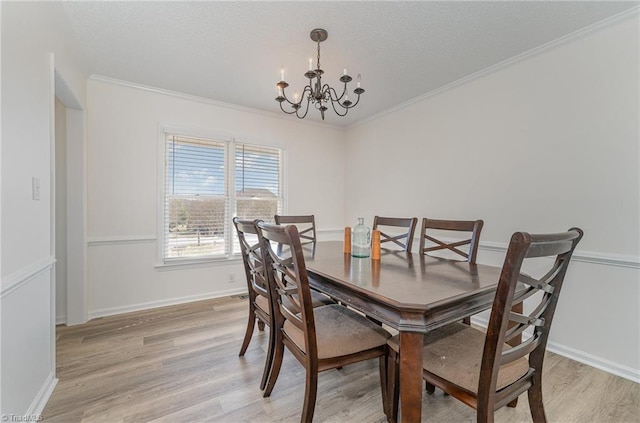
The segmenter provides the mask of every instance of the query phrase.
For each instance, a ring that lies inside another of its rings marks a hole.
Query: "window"
[[[164,169],[162,258],[164,263],[197,259],[224,258],[240,252],[231,218],[237,216],[243,219],[261,219],[272,223],[274,214],[282,212],[283,206],[282,181],[282,150],[278,149],[240,143],[165,133]]]

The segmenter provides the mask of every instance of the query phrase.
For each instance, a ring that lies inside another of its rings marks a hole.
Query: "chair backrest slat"
[[[500,356],[500,363],[501,365],[509,363],[519,359],[529,354],[539,346],[541,341],[539,336],[533,336],[522,342],[516,346],[509,349],[504,350]]]
[[[411,252],[415,229],[417,222],[417,218],[399,218],[375,216],[373,223],[373,230],[380,230],[380,244],[388,243],[397,245],[402,251]],[[402,234],[389,234],[379,228],[384,227],[407,228]]]
[[[292,224],[296,226],[298,230],[298,235],[300,239],[301,243],[315,243],[317,240],[316,228],[314,215],[275,215],[274,220],[277,225],[290,225]]]
[[[443,220],[423,218],[420,239],[420,254],[426,254],[433,251],[446,250],[461,256],[466,259],[469,263],[475,263],[476,261],[480,235],[484,224],[483,220],[466,221],[462,220]],[[432,231],[444,231],[469,232],[470,234],[468,239],[449,241],[433,235]],[[457,247],[469,245],[468,251],[462,250]],[[429,246],[426,241],[436,245]]]

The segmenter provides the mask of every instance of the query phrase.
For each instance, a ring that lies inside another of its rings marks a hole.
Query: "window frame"
[[[233,218],[237,213],[236,178],[236,147],[243,145],[261,148],[277,149],[279,153],[279,178],[280,192],[277,200],[281,209],[279,213],[285,214],[288,207],[286,177],[286,161],[287,155],[284,147],[275,143],[240,141],[230,133],[173,126],[160,125],[158,133],[157,178],[157,190],[156,221],[157,225],[156,260],[155,268],[198,267],[224,264],[241,260],[240,251],[233,252],[234,231]],[[226,254],[218,256],[171,258],[165,257],[165,195],[166,183],[167,139],[168,135],[199,138],[224,143],[225,147],[225,176],[227,185],[228,211],[229,215],[227,224],[225,228],[225,248]]]

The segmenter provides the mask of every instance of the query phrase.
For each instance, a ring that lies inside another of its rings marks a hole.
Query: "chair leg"
[[[477,423],[494,423],[494,417],[495,411],[494,413],[493,405],[490,406],[486,404],[479,403],[477,410]]]
[[[317,368],[310,368],[310,365],[307,369],[305,392],[304,404],[301,419],[301,423],[311,423],[314,415],[317,392],[317,387],[318,375]]]
[[[388,380],[387,382],[388,373],[387,366],[388,362],[387,353],[384,355],[379,357],[380,383],[382,396],[383,412],[388,416]]]
[[[397,422],[399,407],[399,369],[398,354],[393,350],[389,348],[389,354],[387,360],[387,368],[388,374],[386,379],[387,385],[387,421],[393,423]]]
[[[533,385],[529,388],[528,393],[529,404],[530,410],[534,423],[546,423],[547,421],[544,409],[541,386],[541,377],[534,377]]]
[[[271,330],[275,332],[274,351],[274,355],[273,360],[266,387],[263,396],[265,397],[269,397],[273,389],[278,377],[281,367],[283,360],[284,346],[280,337],[272,327]]]
[[[426,381],[425,382],[425,389],[428,394],[433,394],[435,391],[435,385],[432,384]]]
[[[244,338],[239,355],[240,356],[244,356],[245,353],[251,340],[255,324],[256,317],[252,303],[250,306],[247,326]]]
[[[274,355],[275,345],[275,337],[274,330],[270,329],[269,332],[268,348],[263,373],[262,379],[260,385],[260,389],[264,390],[266,386],[271,369],[273,366]]]

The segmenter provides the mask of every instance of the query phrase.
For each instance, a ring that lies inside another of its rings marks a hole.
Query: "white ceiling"
[[[94,74],[253,108],[281,113],[275,99],[281,65],[285,70],[290,93],[303,88],[307,81],[303,76],[308,67],[308,58],[316,56],[316,45],[309,38],[310,31],[318,27],[326,29],[330,36],[321,46],[321,64],[325,72],[324,80],[337,88],[344,67],[353,75],[362,73],[362,87],[366,89],[359,104],[343,119],[328,110],[325,122],[336,125],[350,125],[597,22],[637,6],[638,2],[589,1],[569,2],[529,1],[458,2],[448,1],[338,2],[324,1],[302,2],[127,2],[79,1],[62,3],[70,26]],[[308,118],[320,119],[319,112],[310,109]]]

